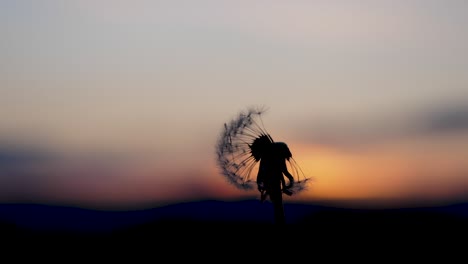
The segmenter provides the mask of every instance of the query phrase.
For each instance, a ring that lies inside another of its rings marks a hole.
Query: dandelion
[[[306,177],[300,167],[294,159],[287,145],[282,142],[275,142],[265,128],[262,119],[262,115],[267,111],[263,108],[257,108],[253,107],[239,113],[236,118],[232,119],[229,123],[224,123],[224,128],[218,139],[216,147],[217,163],[222,173],[227,179],[231,183],[238,188],[245,190],[258,189],[262,203],[268,196],[275,206],[275,221],[279,223],[284,223],[284,215],[282,201],[282,194],[293,195],[304,190],[310,178]]]

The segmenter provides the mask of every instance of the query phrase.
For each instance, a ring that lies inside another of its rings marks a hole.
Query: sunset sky
[[[308,189],[296,195],[285,197],[285,201],[354,201],[403,205],[416,202],[443,203],[468,198],[468,0],[402,0],[316,0],[269,1],[243,0],[173,0],[161,1],[139,0],[1,0],[0,9],[0,203],[27,202],[67,204],[95,208],[142,208],[164,203],[202,199],[228,200],[259,196],[258,191],[242,191],[229,184],[216,166],[215,144],[224,124],[251,105],[267,106],[268,110],[263,117],[265,127],[275,140],[286,142],[303,171],[313,179]]]

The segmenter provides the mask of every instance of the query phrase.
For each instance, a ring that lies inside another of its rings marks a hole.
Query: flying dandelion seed
[[[261,192],[262,202],[271,190],[265,189],[264,185],[268,183],[265,179],[269,176],[270,172],[264,172],[266,168],[271,166],[262,165],[262,163],[275,165],[283,163],[286,167],[286,172],[288,179],[287,183],[281,175],[281,180],[283,185],[282,192],[288,195],[292,195],[304,190],[309,179],[304,174],[300,167],[294,159],[286,144],[282,142],[275,142],[263,125],[262,116],[266,111],[264,108],[250,108],[245,111],[240,112],[236,118],[232,119],[229,123],[225,123],[223,131],[218,139],[217,146],[217,163],[223,175],[227,177],[228,181],[238,188],[245,190],[250,190],[256,187]],[[273,162],[270,153],[278,153],[284,161],[277,161]]]

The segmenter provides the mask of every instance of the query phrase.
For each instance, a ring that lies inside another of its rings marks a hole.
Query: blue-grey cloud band
[[[410,112],[404,115],[392,113],[363,120],[346,120],[346,116],[340,119],[326,120],[307,120],[298,125],[298,135],[302,140],[315,144],[329,145],[335,147],[344,149],[375,144],[408,138],[434,136],[449,136],[455,134],[463,134],[468,133],[468,103],[448,104],[429,107],[419,111]]]

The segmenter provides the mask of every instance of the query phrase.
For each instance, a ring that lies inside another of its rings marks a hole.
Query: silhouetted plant
[[[229,123],[225,123],[223,131],[218,139],[216,150],[217,150],[217,161],[223,175],[227,177],[228,181],[238,188],[246,190],[254,189],[255,185],[261,194],[261,200],[263,201],[269,196],[271,201],[275,204],[275,218],[277,222],[284,222],[282,208],[282,193],[292,195],[304,190],[310,178],[306,177],[300,167],[292,156],[291,152],[286,144],[282,142],[275,142],[265,128],[261,117],[265,110],[261,108],[250,108],[245,111],[241,112],[233,119]],[[288,180],[283,179],[285,175]]]

